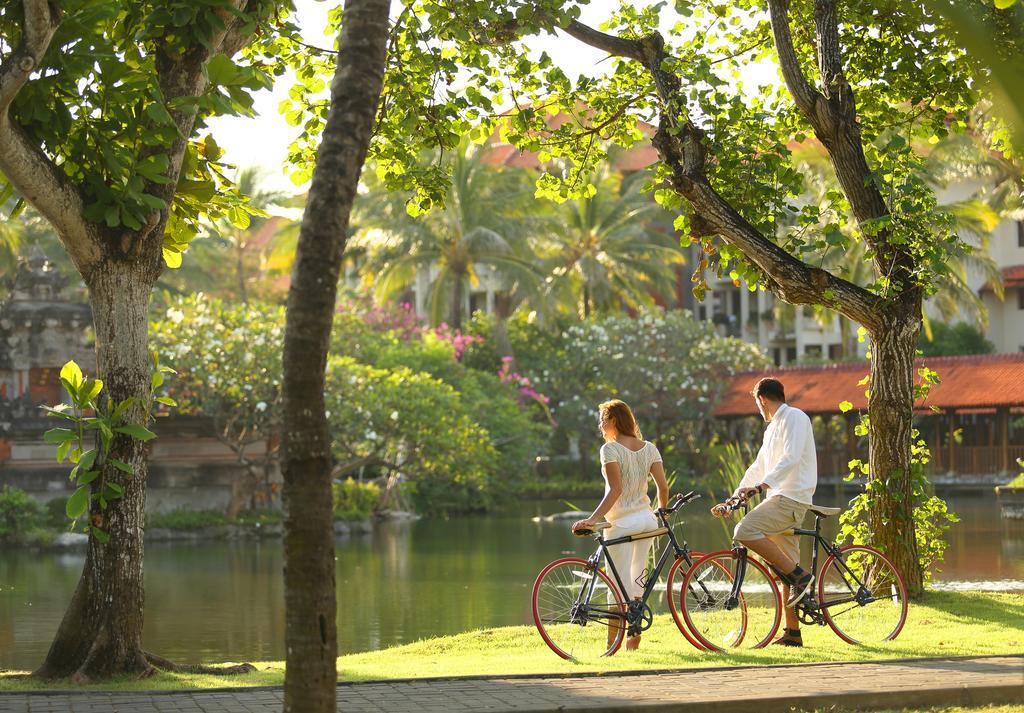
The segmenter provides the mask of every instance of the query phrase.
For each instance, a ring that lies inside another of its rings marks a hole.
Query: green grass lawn
[[[805,649],[771,647],[761,650],[722,654],[700,653],[683,638],[669,615],[658,616],[637,652],[620,651],[613,657],[584,664],[561,660],[546,647],[532,625],[479,630],[453,636],[435,638],[373,652],[345,655],[338,659],[339,681],[361,681],[406,678],[495,675],[536,673],[568,675],[594,671],[650,670],[694,667],[777,664],[938,656],[955,656],[1018,653],[1024,650],[1024,596],[1016,594],[934,592],[910,607],[907,624],[896,641],[882,646],[856,647],[843,643],[826,627],[804,627]],[[164,673],[142,681],[117,681],[97,687],[119,689],[161,689],[272,685],[283,683],[284,662],[253,662],[259,670],[250,674],[228,677]],[[69,687],[61,682],[46,684],[5,672],[0,674],[0,691]]]

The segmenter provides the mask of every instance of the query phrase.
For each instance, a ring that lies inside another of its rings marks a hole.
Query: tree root
[[[143,652],[148,663],[155,669],[176,673],[187,673],[228,676],[233,675],[239,675],[254,672],[258,669],[248,663],[225,666],[209,666],[198,664],[177,664],[161,656],[148,652]],[[152,671],[147,675],[152,675],[156,671]]]

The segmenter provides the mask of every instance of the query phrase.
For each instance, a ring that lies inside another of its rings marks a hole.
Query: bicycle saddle
[[[594,524],[596,525],[592,528],[582,528],[573,532],[574,535],[578,537],[591,537],[596,535],[600,531],[612,527],[611,523],[605,521]]]
[[[835,515],[841,512],[842,509],[837,507],[828,507],[813,505],[808,508],[808,510],[818,516],[823,518]]]

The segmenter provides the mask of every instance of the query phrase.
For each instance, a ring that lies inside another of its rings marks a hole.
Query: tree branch
[[[93,232],[82,218],[83,202],[79,191],[61,170],[10,116],[11,105],[18,93],[39,66],[61,21],[60,8],[46,0],[24,0],[24,18],[20,45],[0,67],[0,170],[14,188],[54,226],[61,240],[80,272],[84,274],[100,259],[100,251]]]
[[[596,30],[573,19],[566,27],[560,28],[565,32],[579,41],[606,52],[611,55],[624,57],[643,62],[643,50],[639,41],[619,37]]]
[[[807,80],[801,68],[793,45],[788,16],[789,0],[769,0],[768,5],[775,46],[783,76],[788,89],[801,111],[808,116],[814,113],[816,103],[820,95]]]
[[[688,120],[680,120],[676,113],[682,103],[680,99],[681,81],[678,76],[663,69],[663,62],[667,57],[662,36],[656,33],[638,40],[619,38],[599,32],[574,21],[564,31],[582,42],[615,55],[632,58],[642,63],[651,74],[662,102],[661,124],[653,142],[662,160],[673,172],[671,184],[678,193],[689,200],[694,209],[692,222],[699,233],[717,234],[740,250],[763,271],[774,294],[792,304],[823,304],[870,328],[880,325],[881,298],[839,277],[798,260],[762,234],[713,189],[706,177],[706,152],[702,132]],[[800,75],[801,85],[811,92],[804,97],[813,103],[813,91]]]
[[[653,142],[663,162],[672,169],[671,186],[688,200],[693,208],[691,221],[697,233],[703,235],[716,234],[742,251],[766,276],[768,288],[778,297],[791,304],[822,304],[843,314],[870,329],[880,325],[881,298],[854,284],[830,273],[802,262],[763,235],[712,187],[705,176],[705,155],[702,132],[687,121],[680,130],[672,129],[664,116]]]

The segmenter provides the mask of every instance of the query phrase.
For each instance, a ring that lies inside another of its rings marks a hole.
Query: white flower
[[[267,405],[265,402],[261,401],[261,402],[257,403],[255,407],[257,411],[262,412],[266,410],[267,409]]]
[[[399,414],[397,410],[393,410],[390,415],[390,419],[393,421],[397,421],[399,417]]]

